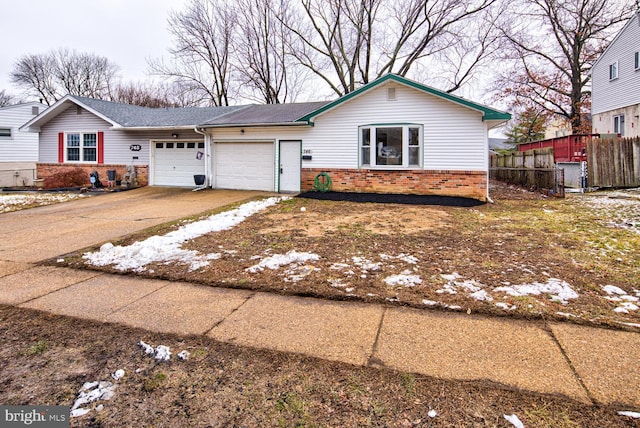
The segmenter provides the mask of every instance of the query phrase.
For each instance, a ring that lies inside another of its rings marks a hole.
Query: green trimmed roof
[[[483,114],[483,120],[487,121],[491,120],[504,121],[511,119],[511,114],[501,111],[493,109],[484,105],[473,102],[416,82],[395,74],[390,73],[383,76],[354,91],[347,94],[300,118],[298,121],[304,121],[311,123],[313,118],[367,91],[388,81],[394,81],[430,94],[480,112]]]

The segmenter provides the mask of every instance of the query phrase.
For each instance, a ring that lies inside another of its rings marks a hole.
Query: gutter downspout
[[[212,186],[212,181],[210,178],[210,143],[211,139],[210,135],[205,132],[200,131],[197,127],[194,127],[194,132],[204,136],[204,142],[205,170],[205,187]]]

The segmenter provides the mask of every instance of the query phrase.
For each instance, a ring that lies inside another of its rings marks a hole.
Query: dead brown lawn
[[[609,194],[570,195],[565,199],[550,198],[497,183],[491,193],[496,203],[470,208],[339,202],[292,198],[257,214],[230,230],[209,234],[186,243],[183,247],[204,254],[219,254],[220,259],[192,272],[188,266],[177,262],[150,264],[140,275],[212,285],[338,299],[406,305],[421,308],[468,311],[495,315],[554,319],[632,329],[640,328],[640,311],[633,309],[640,295],[640,230],[635,222],[640,221],[640,199],[631,193],[611,199]],[[318,259],[290,263],[276,269],[252,267],[273,257],[307,252]],[[66,257],[65,264],[81,268],[91,268],[77,254]],[[166,233],[171,227],[126,238],[121,244],[127,244],[154,234]],[[602,288],[608,285],[618,286],[625,294],[609,294]],[[537,294],[525,294],[526,288],[537,290]]]

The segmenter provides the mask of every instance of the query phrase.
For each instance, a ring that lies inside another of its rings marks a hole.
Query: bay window
[[[360,166],[388,168],[417,168],[421,166],[421,158],[423,134],[421,125],[403,124],[405,125],[373,125],[361,126],[359,134],[360,146]]]

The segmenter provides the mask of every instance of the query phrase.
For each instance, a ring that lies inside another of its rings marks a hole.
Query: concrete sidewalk
[[[417,310],[373,304],[339,302],[219,288],[62,268],[13,263],[0,265],[0,303],[100,321],[120,323],[159,332],[204,335],[222,341],[241,345],[296,353],[363,366],[387,367],[442,378],[460,380],[487,380],[515,388],[542,393],[563,395],[585,403],[618,404],[640,408],[640,368],[637,361],[640,350],[640,334],[579,326],[566,323],[527,322],[429,310]]]

